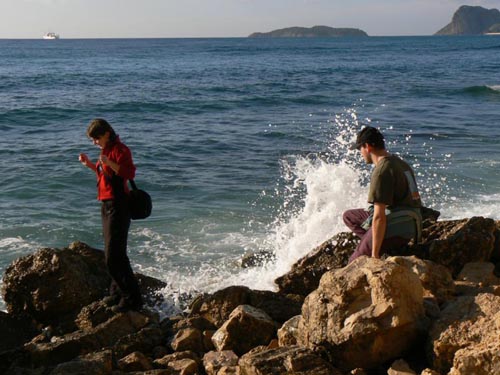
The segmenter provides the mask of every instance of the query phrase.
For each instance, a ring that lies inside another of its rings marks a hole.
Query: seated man
[[[368,197],[368,202],[372,205],[367,209],[354,209],[346,211],[343,215],[344,222],[361,240],[357,248],[350,258],[349,262],[363,255],[379,258],[386,252],[400,249],[409,243],[412,238],[418,240],[421,234],[422,221],[420,212],[421,202],[413,170],[408,164],[398,157],[389,153],[386,149],[383,135],[374,127],[365,127],[358,134],[354,147],[360,151],[366,163],[375,165],[371,178]]]

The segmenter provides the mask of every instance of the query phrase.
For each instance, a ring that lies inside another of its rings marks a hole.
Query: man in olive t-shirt
[[[346,211],[343,215],[344,222],[361,240],[354,254],[350,257],[349,262],[363,255],[379,258],[385,252],[397,250],[408,244],[412,238],[416,238],[421,226],[420,210],[421,202],[413,171],[407,163],[398,157],[389,153],[385,148],[384,136],[374,127],[366,127],[358,134],[355,146],[361,153],[366,163],[375,165],[371,178],[368,198],[368,202],[372,205],[369,210],[361,209],[354,209]]]

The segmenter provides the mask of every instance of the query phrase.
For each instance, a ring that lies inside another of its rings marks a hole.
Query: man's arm
[[[374,203],[374,213],[372,223],[372,257],[376,258],[380,258],[380,251],[385,234],[386,230],[387,222],[387,218],[385,213],[386,205],[382,203]]]

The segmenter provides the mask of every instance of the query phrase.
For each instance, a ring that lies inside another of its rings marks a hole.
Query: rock
[[[275,282],[278,286],[280,292],[306,296],[311,292],[316,289],[323,274],[330,270],[341,268],[347,265],[350,256],[354,251],[360,240],[352,233],[339,233],[313,250],[308,254],[296,262],[288,273],[276,279]]]
[[[276,255],[267,251],[259,251],[259,252],[247,254],[242,257],[240,267],[245,268],[259,267],[276,259]]]
[[[181,352],[176,352],[172,354],[166,355],[163,357],[154,361],[153,364],[158,367],[162,367],[167,368],[171,362],[175,362],[184,359],[190,359],[194,361],[199,365],[201,364],[201,360],[197,354],[191,351],[185,351]]]
[[[238,355],[242,355],[258,345],[267,345],[276,334],[277,326],[275,322],[263,311],[248,305],[242,305],[235,308],[225,323],[215,333],[212,338],[212,342],[218,351],[228,350],[232,350]]]
[[[110,284],[110,280],[104,262],[104,252],[94,249],[83,243],[75,242],[67,248],[61,249],[44,248],[32,254],[17,259],[6,270],[3,277],[4,284],[2,290],[7,309],[12,315],[28,316],[45,325],[60,325],[63,332],[69,332],[77,328],[72,321],[82,308],[104,297],[107,293]],[[159,288],[166,286],[163,282],[140,275],[139,280],[145,280],[144,292],[150,292],[154,285]]]
[[[36,327],[29,320],[25,320],[14,317],[0,310],[0,352],[10,350],[21,346],[34,337],[37,333]]]
[[[242,375],[241,372],[241,370],[239,366],[223,366],[217,373],[217,375]]]
[[[440,305],[454,297],[455,291],[455,285],[450,272],[446,267],[439,265],[433,262],[420,259],[414,256],[408,257],[402,257],[398,256],[388,258],[387,260],[398,264],[407,268],[416,274],[419,278],[424,290],[424,297],[435,299],[438,304]]]
[[[238,366],[238,356],[232,351],[230,350],[220,351],[221,352],[212,351],[205,354],[203,358],[203,365],[207,374],[208,375],[216,375],[222,367],[234,366]]]
[[[360,368],[355,368],[357,369],[353,369],[350,373],[350,375],[367,375],[366,371],[365,370]]]
[[[297,345],[297,335],[298,325],[302,315],[298,315],[285,322],[282,326],[277,333],[279,344],[279,346],[292,346]]]
[[[431,369],[426,368],[426,369],[423,370],[420,375],[442,375],[437,372]]]
[[[255,352],[250,352],[246,354],[239,360],[239,364],[242,374],[249,375],[280,375],[289,374],[312,375],[342,375],[342,373],[308,349],[296,346],[291,347],[285,347]]]
[[[122,357],[133,352],[138,351],[144,353],[153,353],[154,349],[160,345],[164,340],[160,329],[156,323],[149,323],[148,325],[138,331],[122,337],[118,339],[113,347],[115,353],[118,357]]]
[[[140,352],[134,352],[124,357],[118,361],[118,368],[123,371],[127,372],[136,371],[145,371],[152,370],[153,368],[152,364],[150,359]]]
[[[204,352],[203,336],[201,331],[195,328],[186,328],[178,331],[176,335],[172,341],[171,346],[174,351],[183,351]]]
[[[417,275],[401,265],[373,258],[360,257],[343,269],[331,271],[324,274],[317,290],[308,295],[304,303],[298,329],[298,344],[315,350],[324,350],[330,361],[343,370],[350,370],[358,367],[373,368],[391,359],[400,358],[420,335],[424,327],[423,289]]]
[[[138,331],[149,323],[149,317],[136,312],[130,312],[126,314],[119,314],[104,323],[98,325],[95,329],[85,332],[79,331],[65,335],[61,337],[53,337],[51,342],[47,343],[29,343],[24,346],[23,366],[29,365],[33,367],[49,366],[64,362],[69,361],[80,355],[87,354],[105,347],[112,346],[122,337]]]
[[[435,35],[477,35],[486,33],[496,24],[500,23],[500,12],[496,9],[489,9],[489,10],[479,6],[471,6],[463,5],[454,14],[451,22],[446,26],[437,32]]]
[[[89,331],[93,329],[100,324],[105,322],[111,318],[115,315],[110,308],[107,306],[100,300],[92,303],[87,306],[83,307],[75,319],[75,323],[79,330],[85,331]]]
[[[389,375],[416,375],[416,374],[410,367],[406,361],[402,360],[396,360],[398,361],[393,362],[387,373]]]
[[[432,241],[429,251],[429,259],[437,263],[446,266],[455,278],[458,274],[467,263],[476,262],[489,261],[493,252],[495,241],[496,226],[493,220],[480,217],[474,217],[464,222],[459,222],[450,232],[441,234],[440,237]]]
[[[477,284],[480,286],[487,286],[496,284],[500,284],[500,281],[494,274],[495,265],[489,262],[475,262],[471,263],[467,263],[460,272],[456,280],[469,282]]]
[[[451,375],[466,374],[491,374],[500,373],[500,326],[500,297],[489,294],[480,294],[476,296],[468,296],[460,297],[450,303],[441,313],[441,317],[433,323],[429,336],[430,360],[433,365],[432,368],[441,373],[447,373]]]
[[[334,28],[326,26],[314,26],[310,28],[300,27],[293,27],[275,30],[267,33],[253,33],[248,37],[252,38],[273,37],[342,37],[346,36],[353,37],[368,36],[364,31],[352,28]]]
[[[298,296],[284,295],[268,291],[256,291],[243,286],[232,286],[218,291],[213,294],[200,296],[192,303],[191,308],[190,316],[200,316],[208,320],[219,328],[228,318],[231,312],[237,307],[241,305],[249,305],[255,307],[264,311],[274,320],[281,323],[300,313],[303,298]]]
[[[54,370],[50,372],[50,375],[66,375],[70,374],[75,375],[103,375],[110,374],[112,370],[113,355],[111,350],[106,350],[101,352],[89,354],[75,358],[74,360],[57,365]]]
[[[168,369],[170,369],[174,370],[177,374],[182,375],[194,375],[198,374],[198,365],[197,361],[187,358],[183,359],[181,359],[169,362],[168,367]]]

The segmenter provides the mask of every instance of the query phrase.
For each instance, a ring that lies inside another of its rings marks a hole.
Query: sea
[[[16,259],[46,247],[63,248],[78,240],[102,250],[103,244],[95,176],[77,161],[82,151],[95,160],[100,152],[86,136],[86,128],[93,118],[106,118],[132,151],[137,168],[136,184],[151,194],[154,207],[150,219],[133,221],[129,236],[129,256],[134,270],[165,281],[163,312],[183,310],[186,298],[202,292],[212,292],[231,285],[245,285],[253,289],[276,290],[274,279],[287,272],[293,263],[334,234],[347,230],[342,221],[343,210],[365,206],[371,166],[364,164],[360,155],[348,148],[363,125],[377,126],[385,134],[388,149],[408,161],[415,170],[424,205],[441,211],[441,219],[456,219],[478,215],[500,219],[500,68],[500,36],[428,36],[313,39],[254,39],[248,38],[186,39],[0,40],[0,161],[1,165],[0,274]],[[241,268],[242,257],[254,253],[272,254],[271,259],[258,267]],[[0,310],[7,308],[0,299]]]

